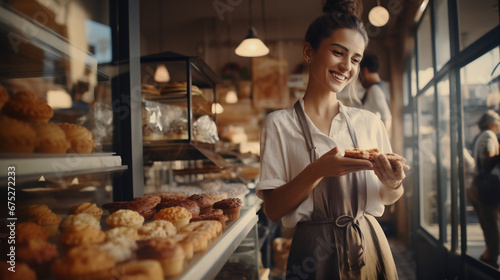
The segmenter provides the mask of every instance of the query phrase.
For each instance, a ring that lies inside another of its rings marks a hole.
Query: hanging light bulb
[[[383,26],[387,24],[389,20],[389,12],[384,7],[380,6],[380,1],[378,0],[377,2],[377,6],[371,9],[368,15],[369,20],[371,24],[377,27],[379,27]]]
[[[165,65],[164,64],[160,64],[155,71],[154,80],[159,83],[165,83],[170,81],[170,77],[167,69]]]
[[[213,114],[220,114],[224,112],[224,110],[221,104],[219,103],[213,103],[212,106],[211,110]]]
[[[253,28],[252,17],[252,0],[249,0],[249,9],[250,27],[249,32],[245,39],[241,42],[237,48],[236,47],[235,53],[240,56],[247,57],[257,57],[267,55],[269,52],[269,48],[257,37],[255,29]]]
[[[226,94],[225,98],[225,102],[229,104],[233,104],[238,102],[238,98],[236,92],[233,90],[229,90]]]

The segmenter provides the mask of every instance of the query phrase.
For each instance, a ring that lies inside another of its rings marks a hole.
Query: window
[[[448,0],[436,0],[435,3],[435,13],[436,17],[435,26],[435,31],[436,33],[434,37],[435,38],[436,58],[436,63],[437,71],[439,71],[444,64],[450,59],[450,37],[449,30],[448,7]]]
[[[433,65],[432,51],[432,47],[431,40],[432,42],[431,31],[431,23],[430,12],[427,10],[421,22],[417,32],[417,47],[418,55],[417,53],[418,65],[418,88],[421,89],[431,80],[434,74]]]
[[[479,1],[473,0],[458,0],[458,7],[459,34],[460,42],[460,50],[462,50],[477,40],[495,27],[499,25],[499,9],[497,0],[483,0]]]

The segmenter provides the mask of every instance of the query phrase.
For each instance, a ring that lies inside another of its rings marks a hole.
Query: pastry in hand
[[[376,148],[365,150],[357,148],[352,148],[354,149],[346,149],[344,155],[346,157],[360,159],[365,159],[371,161],[373,161],[374,156],[381,154],[380,150]],[[402,164],[406,164],[406,159],[403,157],[395,153],[386,153],[385,155],[389,161],[393,169],[395,168],[398,162]]]
[[[40,122],[47,123],[53,116],[53,109],[43,100],[32,93],[27,91],[19,91],[14,94],[5,104],[2,112],[14,118],[28,122]]]

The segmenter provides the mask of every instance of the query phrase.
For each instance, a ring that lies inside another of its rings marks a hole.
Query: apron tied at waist
[[[348,270],[352,270],[354,268],[360,268],[365,265],[364,242],[363,235],[356,219],[351,216],[347,215],[342,215],[336,219],[335,223],[337,227],[346,228],[345,236],[344,241],[344,257],[347,262],[347,266]]]

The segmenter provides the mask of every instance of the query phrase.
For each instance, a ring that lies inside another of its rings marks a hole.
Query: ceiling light
[[[389,20],[389,12],[384,7],[380,6],[380,2],[378,1],[377,1],[377,6],[371,9],[368,15],[369,20],[371,24],[377,27],[379,27],[383,26],[387,24]]]
[[[223,113],[224,110],[221,104],[219,103],[213,103],[211,108],[212,114],[219,114]]]
[[[229,104],[233,104],[238,102],[238,98],[236,92],[233,90],[229,90],[226,94],[225,98],[225,102]]]
[[[159,83],[165,83],[170,81],[170,77],[167,69],[165,65],[164,64],[160,64],[155,71],[154,80]]]
[[[267,55],[269,52],[269,48],[257,37],[255,29],[253,28],[252,17],[252,0],[249,0],[249,9],[250,27],[248,35],[246,37],[235,50],[235,53],[240,56],[247,57],[257,57]]]

